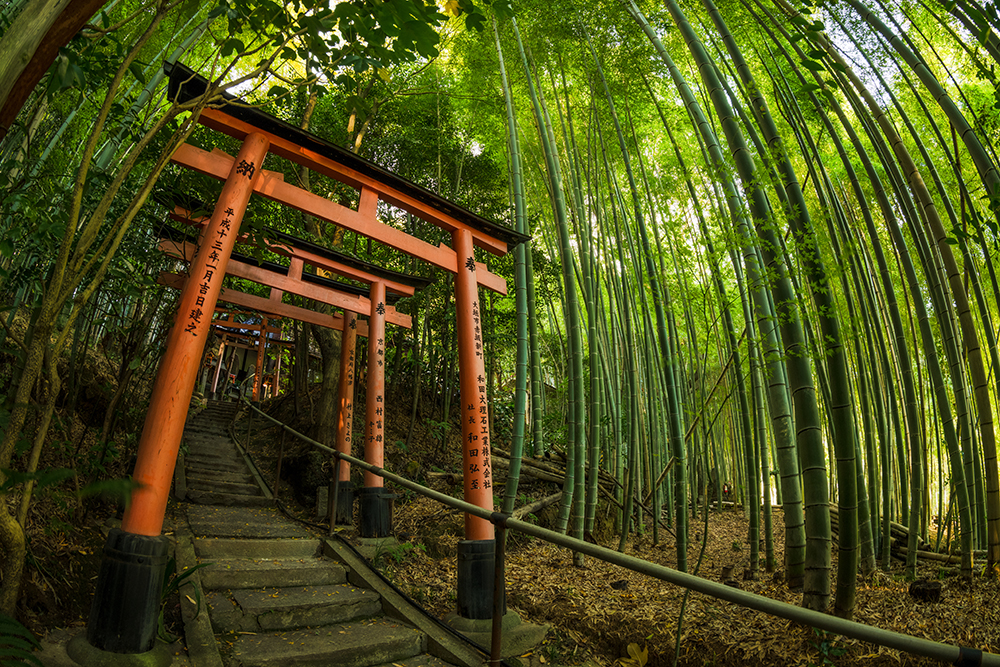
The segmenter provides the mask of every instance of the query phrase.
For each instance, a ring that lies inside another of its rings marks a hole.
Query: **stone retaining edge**
[[[207,601],[204,595],[199,572],[194,572],[180,588],[181,607],[184,624],[184,631],[189,660],[192,667],[224,667],[211,623]],[[198,565],[193,542],[193,534],[186,524],[175,529],[176,544],[175,555],[178,573]],[[195,604],[200,598],[200,605]]]
[[[341,543],[339,538],[323,538],[323,551],[325,555],[341,563],[348,569],[350,581],[356,585],[368,588],[379,594],[383,602],[383,612],[387,615],[410,624],[422,632],[427,636],[427,651],[433,656],[461,667],[480,667],[485,664],[483,656],[476,650],[447,631],[443,629],[373,572],[367,562]]]

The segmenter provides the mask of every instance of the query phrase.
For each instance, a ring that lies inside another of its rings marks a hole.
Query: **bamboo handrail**
[[[875,627],[804,608],[738,589],[624,554],[513,518],[507,514],[488,510],[436,491],[314,441],[245,401],[249,408],[279,426],[286,432],[331,455],[410,490],[458,510],[490,521],[499,528],[516,531],[684,588],[751,609],[847,637],[955,665],[964,666],[1000,667],[1000,655],[981,651],[977,649],[942,643]]]

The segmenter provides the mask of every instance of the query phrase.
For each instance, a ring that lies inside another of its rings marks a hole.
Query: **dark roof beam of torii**
[[[242,322],[236,319],[237,317],[250,318],[261,318],[261,314],[254,310],[243,310],[234,308],[217,302],[215,310],[213,325],[220,329],[233,330],[251,330],[260,331],[263,325]],[[276,333],[280,334],[282,330],[280,326],[272,326],[279,323],[283,318],[266,314],[262,315],[271,321],[265,330],[269,333]],[[275,340],[269,338],[269,342]]]
[[[345,323],[343,316],[339,315],[328,315],[304,308],[283,303],[279,301],[245,293],[229,288],[222,288],[219,297],[219,301],[251,309],[259,313],[277,317],[286,317],[322,327],[343,331]],[[161,272],[158,278],[159,284],[179,290],[183,289],[188,277],[168,272]],[[367,337],[368,333],[367,323],[357,319],[356,324],[358,336]]]
[[[527,241],[530,237],[471,212],[347,150],[306,131],[271,116],[237,99],[232,94],[223,94],[227,104],[224,110],[205,108],[198,122],[241,140],[253,132],[265,132],[270,142],[270,152],[362,191],[369,190],[382,200],[445,230],[467,229],[472,235],[474,244],[498,255],[506,254],[510,246]],[[170,79],[169,98],[184,102],[192,100],[210,90],[210,82],[185,65],[165,63],[164,69]],[[453,263],[445,269],[454,272],[459,268]]]
[[[220,340],[223,340],[227,345],[236,344],[247,349],[257,350],[258,346],[258,340],[254,337],[250,337],[232,333],[227,333],[216,330],[215,333],[221,335]],[[266,338],[265,340],[267,345],[277,345],[290,346],[294,345],[294,340],[290,340],[277,338]]]
[[[380,196],[377,191],[366,186],[361,191],[358,210],[351,209],[285,182],[282,174],[264,169],[253,190],[259,195],[359,233],[450,272],[456,272],[458,265],[457,255],[453,249],[444,244],[436,246],[416,238],[377,219],[376,209]],[[234,158],[221,150],[206,151],[184,143],[171,158],[175,163],[220,180],[225,180],[232,169]],[[500,294],[507,295],[507,284],[503,277],[490,273],[484,263],[476,262],[476,274],[479,284]],[[206,109],[202,114],[202,123],[219,130],[205,121],[206,114],[212,109]],[[246,126],[247,133],[255,130],[252,126]],[[496,245],[488,248],[497,253]]]
[[[371,313],[371,303],[369,299],[357,294],[348,294],[339,285],[336,289],[305,281],[305,275],[295,276],[285,275],[274,269],[277,265],[255,265],[242,261],[233,254],[226,268],[226,275],[245,279],[286,292],[327,304],[340,309],[364,315]],[[160,250],[169,255],[190,262],[198,251],[195,243],[183,241],[179,242],[164,238],[160,243]],[[407,328],[412,326],[411,316],[399,312],[392,306],[386,305],[386,322]],[[314,280],[319,277],[308,276]]]
[[[271,252],[293,259],[299,259],[308,264],[329,273],[333,273],[342,277],[369,284],[379,280],[385,283],[387,292],[401,296],[412,296],[416,289],[421,289],[432,283],[433,279],[416,276],[386,269],[379,266],[324,247],[286,233],[267,228],[261,241]],[[173,220],[199,228],[204,226],[210,219],[206,216],[196,216],[195,212],[178,205],[168,216]]]
[[[223,324],[218,320],[212,323],[212,326],[216,331],[220,331],[233,336],[240,336],[244,338],[250,338],[257,339],[260,335],[261,326],[252,327],[248,326],[247,327],[229,326]],[[267,327],[264,334],[269,343],[273,334],[281,334],[281,329],[274,327]]]
[[[259,332],[263,330],[266,334],[281,333],[281,328],[270,326],[265,327],[259,324],[248,324],[226,319],[216,318],[213,322],[213,326],[218,329],[227,331],[228,332],[239,333],[247,331]],[[248,336],[251,334],[243,334]]]

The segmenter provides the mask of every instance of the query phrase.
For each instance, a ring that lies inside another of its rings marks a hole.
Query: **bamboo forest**
[[[1000,665],[1000,478],[997,436],[1000,300],[1000,12],[984,0],[390,0],[7,0],[0,20],[0,665],[108,664],[102,654],[161,655],[158,665],[677,665]],[[370,595],[349,617],[292,606],[312,585],[320,596]],[[360,627],[419,636],[411,653],[386,653]],[[337,580],[275,577],[305,567],[341,572]],[[397,599],[425,620],[404,622]],[[305,557],[287,545],[310,539]]]

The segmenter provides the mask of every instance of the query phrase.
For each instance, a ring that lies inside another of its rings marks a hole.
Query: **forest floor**
[[[527,621],[553,626],[538,656],[545,664],[581,665],[589,660],[605,666],[641,667],[627,660],[629,643],[649,652],[647,667],[673,665],[678,623],[686,590],[588,557],[583,568],[574,567],[571,551],[510,531],[507,555],[507,603]],[[692,592],[685,603],[678,664],[686,666],[831,666],[937,665],[901,652],[831,635]],[[968,583],[957,577],[959,568],[921,562],[917,577],[942,581],[941,602],[923,604],[909,595],[902,562],[894,561],[890,571],[859,578],[854,620],[913,636],[1000,652],[1000,576],[978,576]],[[464,532],[464,515],[407,490],[389,487],[400,496],[395,505],[394,530],[402,547],[383,553],[375,563],[396,586],[439,618],[456,605],[456,546]],[[773,509],[774,548],[779,565],[774,572],[765,572],[762,536],[760,574],[754,579],[744,579],[749,563],[748,522],[741,507],[728,506],[722,511],[710,510],[706,532],[703,513],[690,521],[689,571],[694,571],[700,556],[699,576],[722,582],[724,568],[729,568],[741,589],[798,606],[802,593],[788,590],[780,564],[784,545],[783,514],[780,508]],[[388,400],[386,469],[460,498],[460,435],[455,428],[441,441],[433,421],[416,420],[410,443],[405,444],[410,415]],[[677,567],[673,536],[661,529],[660,544],[654,544],[649,524],[646,534],[628,539],[626,554],[669,567]],[[254,428],[253,454],[267,478],[273,471],[281,439],[278,427]],[[556,493],[557,485],[523,476],[518,488],[519,506]],[[306,509],[313,499],[290,481],[311,476],[297,467],[283,482],[281,497]],[[592,537],[603,546],[616,549],[618,540],[603,505]],[[290,399],[272,404],[268,412],[285,423],[296,423]],[[557,509],[551,505],[534,518],[541,525],[551,528]],[[496,500],[501,501],[505,469],[495,466]],[[836,542],[831,580],[836,581]],[[355,405],[355,414],[363,414],[363,405]]]
[[[629,643],[649,652],[647,666],[673,665],[678,623],[685,597],[684,589],[587,557],[584,568],[573,567],[571,551],[510,532],[507,556],[507,606],[530,622],[551,624],[550,636],[534,656],[546,664],[581,665],[588,661],[607,666],[642,667],[627,660]],[[817,634],[812,629],[695,593],[687,598],[680,635],[679,665],[798,666],[924,665],[937,663],[915,659],[904,653],[830,635]],[[910,635],[998,652],[1000,643],[1000,580],[995,573],[966,582],[957,577],[957,568],[921,563],[919,576],[943,582],[941,602],[924,604],[909,596],[901,562],[893,562],[893,570],[859,578],[854,620]],[[19,617],[38,635],[54,628],[80,627],[88,614],[109,516],[115,512],[106,502],[58,520],[40,511],[30,532],[29,557]],[[406,490],[394,489],[399,494],[393,526],[402,546],[380,558],[379,567],[400,589],[437,616],[453,610],[455,604],[456,546],[463,532],[463,516]],[[707,532],[701,515],[690,523],[689,569],[708,579],[722,581],[724,568],[730,568],[741,589],[798,605],[802,594],[786,589],[781,572],[767,573],[763,569],[754,581],[741,576],[749,564],[747,521],[740,507],[710,511]],[[441,440],[434,420],[416,420],[410,444],[405,443],[410,414],[390,414],[386,467],[393,472],[459,496],[459,488],[438,472],[458,473],[460,464],[457,428]],[[310,470],[309,461],[290,441],[286,445],[280,496],[289,509],[315,520],[315,498],[290,481],[328,477],[329,470]],[[625,553],[670,567],[677,565],[672,535],[662,530],[660,544],[654,544],[650,533],[629,539]],[[281,431],[254,421],[252,452],[267,481],[273,480]],[[291,400],[277,400],[268,410],[277,418],[308,431],[308,407],[297,419]],[[554,484],[523,477],[518,492],[524,503],[550,495],[558,489]],[[618,540],[603,508],[592,537],[605,547],[616,548]],[[774,548],[780,562],[783,546],[782,511],[774,510]],[[166,604],[168,626],[180,633],[175,600]],[[534,519],[550,528],[556,508],[550,506]],[[57,510],[54,498],[40,502],[44,509]],[[237,424],[237,434],[246,435],[245,421]]]
[[[528,621],[553,625],[543,656],[561,664],[581,664],[587,657],[602,665],[614,665],[619,658],[627,658],[630,642],[648,652],[648,666],[672,665],[685,589],[588,557],[583,568],[573,567],[572,552],[536,539],[509,533],[507,560],[508,605]],[[890,649],[816,632],[809,628],[693,592],[686,600],[677,665],[753,665],[910,665],[939,664]],[[894,563],[894,570],[859,579],[854,620],[918,637],[995,651],[1000,650],[1000,582],[995,576],[962,582],[954,569],[922,564],[919,576],[944,581],[940,603],[920,603],[910,596],[901,563]],[[708,579],[723,581],[723,568],[732,567],[740,589],[792,604],[801,604],[801,595],[785,587],[781,570],[769,574],[762,569],[756,580],[745,580],[741,574],[748,565],[747,522],[741,508],[710,512],[705,550],[698,573]],[[404,591],[438,616],[454,608],[456,567],[453,557],[440,555],[449,545],[434,541],[434,553],[414,538],[414,545],[398,563],[389,559],[383,564],[390,578]],[[428,527],[454,516],[422,497],[400,507],[395,528],[418,535],[428,534]],[[642,559],[675,568],[676,553],[669,535],[657,546],[648,535],[629,540],[624,552]],[[702,519],[691,524],[692,543],[688,556],[689,570],[694,571],[705,532]],[[774,510],[774,545],[780,560],[783,538],[781,510]],[[617,539],[604,545],[616,548]]]

